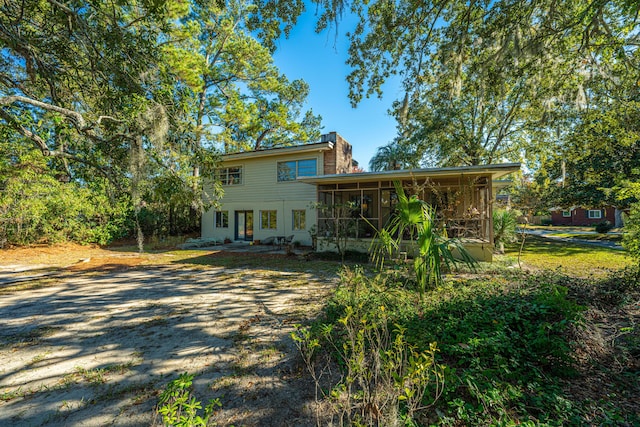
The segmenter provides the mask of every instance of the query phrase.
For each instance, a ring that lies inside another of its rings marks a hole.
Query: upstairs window
[[[591,219],[601,219],[602,217],[602,211],[600,210],[588,210],[588,218]]]
[[[217,169],[215,173],[215,179],[220,181],[222,185],[238,185],[242,184],[242,177],[243,173],[242,166],[233,167],[221,168]]]
[[[317,175],[317,163],[316,159],[308,159],[304,160],[286,161],[277,163],[277,178],[278,182],[295,181],[296,177],[313,176]]]

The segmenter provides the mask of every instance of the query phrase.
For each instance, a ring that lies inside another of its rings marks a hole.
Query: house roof
[[[319,142],[321,143],[316,143],[292,146],[272,148],[242,152],[227,154],[222,156],[222,161],[236,160],[261,157],[278,156],[288,154],[300,153],[318,151],[327,151],[333,149],[334,144],[331,142]]]
[[[385,171],[379,172],[368,172],[341,174],[323,175],[308,177],[300,177],[296,180],[307,183],[320,185],[325,184],[351,182],[361,182],[383,180],[393,180],[410,179],[416,177],[455,177],[467,175],[475,175],[490,174],[492,179],[495,180],[506,175],[520,170],[522,164],[518,163],[507,163],[501,164],[438,168],[414,169]]]

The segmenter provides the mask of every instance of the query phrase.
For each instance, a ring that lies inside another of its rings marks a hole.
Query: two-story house
[[[335,132],[323,135],[320,143],[253,151],[224,155],[216,176],[225,192],[218,209],[206,211],[202,219],[202,237],[221,241],[228,238],[237,241],[263,240],[274,237],[287,237],[293,235],[293,239],[304,245],[311,245],[311,236],[309,232],[317,220],[317,211],[315,207],[317,192],[315,186],[302,182],[297,178],[324,175],[332,175],[349,173],[353,170],[351,145]],[[208,186],[205,193],[212,189]]]
[[[462,238],[466,247],[477,260],[491,260],[493,247],[492,205],[494,198],[494,181],[521,168],[519,164],[512,164],[354,173],[351,147],[338,133],[332,132],[323,136],[320,143],[224,155],[216,177],[223,185],[224,195],[218,208],[204,213],[202,221],[202,237],[206,239],[245,241],[265,240],[269,238],[293,236],[293,240],[309,246],[312,242],[311,231],[315,232],[321,250],[332,250],[330,241],[337,222],[349,222],[348,231],[353,249],[366,251],[375,233],[375,228],[382,228],[393,213],[397,198],[393,183],[399,181],[422,199],[436,206],[439,225],[445,227],[449,236]],[[350,206],[347,210],[317,208],[346,205]],[[335,218],[336,212],[345,217]]]

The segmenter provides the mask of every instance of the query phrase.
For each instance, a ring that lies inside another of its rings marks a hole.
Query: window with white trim
[[[277,182],[295,181],[296,177],[307,176],[315,176],[317,173],[317,163],[316,159],[307,159],[303,160],[298,160],[277,162]]]
[[[261,225],[261,229],[266,230],[277,230],[277,210],[266,210],[264,211],[260,211]]]
[[[293,219],[293,227],[292,225],[293,230],[305,230],[306,228],[306,211],[304,210],[294,210],[292,211]]]
[[[562,211],[562,217],[571,217],[571,211],[569,210],[565,211]]]
[[[222,185],[238,185],[242,184],[243,169],[242,166],[232,167],[220,168],[215,171],[215,179],[220,181]]]
[[[216,211],[214,220],[215,228],[228,228],[228,211]]]
[[[602,211],[600,210],[588,210],[588,212],[587,214],[589,219],[601,219],[602,217]]]

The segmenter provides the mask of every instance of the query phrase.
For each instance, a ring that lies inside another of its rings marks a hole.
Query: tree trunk
[[[615,222],[614,226],[617,228],[619,228],[624,226],[624,223],[622,215],[622,211],[617,208],[615,208],[615,212],[614,214],[615,218]]]

